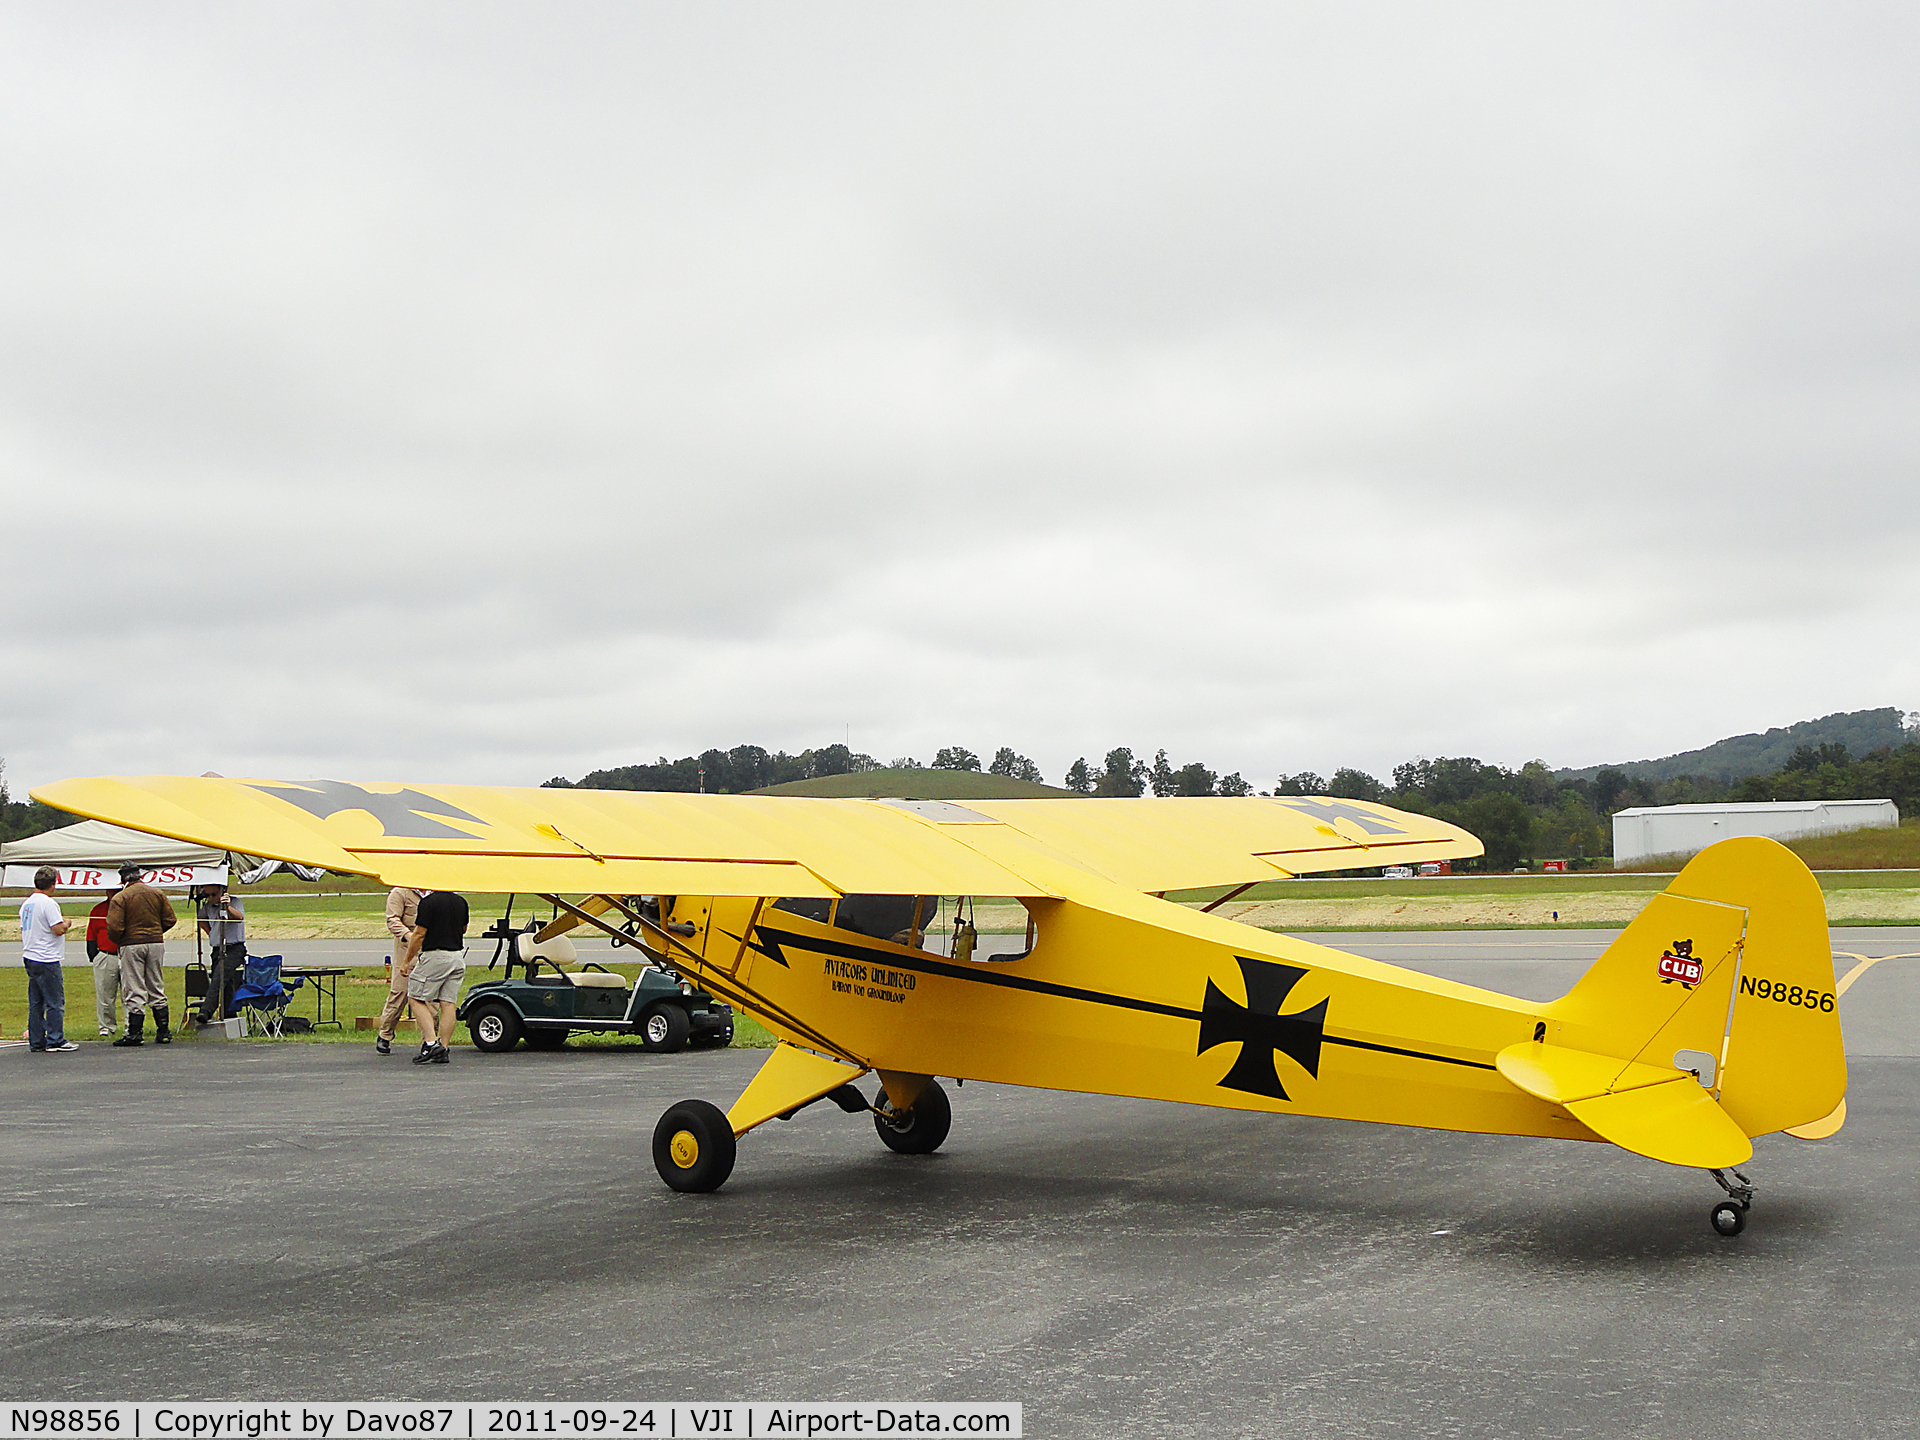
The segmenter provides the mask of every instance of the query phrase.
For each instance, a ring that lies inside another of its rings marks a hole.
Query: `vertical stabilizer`
[[[1846,1075],[1824,902],[1818,883],[1797,856],[1773,840],[1747,836],[1721,842],[1698,855],[1616,940],[1566,996],[1549,1008],[1547,1042],[1619,1060],[1623,1076],[1629,1064],[1694,1072],[1744,1134],[1754,1136],[1820,1120],[1832,1113],[1845,1093]]]

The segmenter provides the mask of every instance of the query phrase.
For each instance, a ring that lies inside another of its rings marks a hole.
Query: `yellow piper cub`
[[[946,1139],[952,1114],[936,1076],[1435,1128],[1613,1142],[1642,1156],[1708,1170],[1727,1193],[1710,1218],[1723,1235],[1743,1229],[1752,1187],[1736,1168],[1752,1155],[1751,1137],[1785,1129],[1812,1139],[1840,1128],[1846,1077],[1822,892],[1797,856],[1768,839],[1728,839],[1695,858],[1558,1002],[1526,1002],[1249,927],[1160,898],[1157,892],[1481,853],[1479,843],[1455,826],[1377,805],[1303,797],[1168,800],[884,801],[144,777],[65,781],[33,792],[45,804],[162,835],[429,888],[536,892],[565,911],[536,941],[584,923],[620,936],[754,1016],[781,1040],[731,1110],[685,1100],[662,1115],[652,1146],[658,1173],[677,1191],[712,1191],[731,1175],[739,1135],[823,1098],[865,1113],[894,1150],[926,1154]],[[1031,917],[1024,951],[985,957],[927,948],[935,896],[1017,896]],[[871,1105],[852,1083],[871,1071],[881,1084]]]

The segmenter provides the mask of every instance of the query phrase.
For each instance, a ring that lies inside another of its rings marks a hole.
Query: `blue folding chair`
[[[281,1038],[290,992],[306,983],[303,977],[284,979],[281,975],[282,955],[256,956],[249,955],[245,963],[242,982],[231,998],[231,1003],[236,1012],[248,1018],[248,1031]]]

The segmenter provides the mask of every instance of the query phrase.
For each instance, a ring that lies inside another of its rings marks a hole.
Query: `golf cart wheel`
[[[530,1027],[526,1029],[525,1040],[529,1048],[540,1050],[554,1050],[560,1048],[565,1042],[570,1032],[565,1027],[546,1027],[536,1028]]]
[[[1745,1229],[1746,1213],[1743,1207],[1732,1201],[1723,1201],[1713,1207],[1710,1218],[1713,1229],[1719,1235],[1728,1237],[1737,1236]]]
[[[894,1111],[882,1095],[882,1110],[874,1116],[875,1129],[889,1149],[902,1154],[930,1154],[937,1150],[947,1137],[951,1127],[951,1111],[948,1099],[937,1081],[929,1081],[910,1109]]]
[[[704,1031],[689,1038],[689,1045],[695,1048],[724,1048],[731,1044],[734,1032],[732,1022],[728,1021],[721,1029]]]
[[[504,1053],[511,1050],[522,1037],[523,1027],[519,1017],[507,1004],[489,1003],[475,1008],[468,1016],[467,1023],[471,1040],[475,1048],[484,1053]]]
[[[730,1175],[736,1156],[736,1140],[725,1113],[705,1101],[691,1100],[676,1103],[664,1113],[654,1129],[652,1151],[657,1173],[670,1188],[687,1193],[704,1193],[717,1189]]]
[[[642,1014],[638,1029],[645,1049],[652,1052],[673,1053],[681,1049],[687,1041],[691,1027],[691,1021],[684,1007],[670,1002],[660,1002],[652,1006]]]

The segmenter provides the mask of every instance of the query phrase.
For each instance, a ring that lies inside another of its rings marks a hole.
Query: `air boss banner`
[[[207,884],[226,885],[228,877],[228,866],[180,864],[142,868],[142,879],[150,885],[165,889],[178,889]],[[117,866],[56,866],[57,875],[56,888],[63,891],[114,891],[121,887]],[[38,865],[7,865],[0,885],[31,890]]]
[[[1023,1406],[1012,1402],[661,1402],[315,1403],[278,1401],[237,1403],[65,1402],[4,1402],[0,1440],[38,1440],[42,1437],[108,1437],[112,1440],[337,1440],[373,1437],[456,1437],[461,1440],[522,1436],[607,1437],[735,1437],[740,1440],[859,1436],[934,1435],[1022,1437]]]

